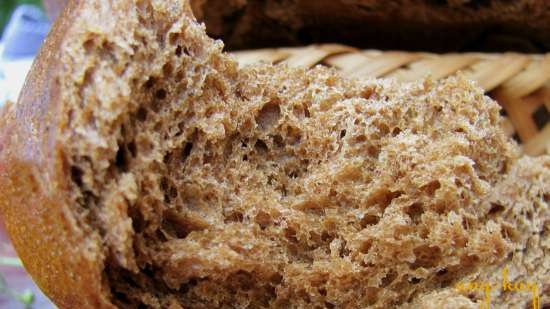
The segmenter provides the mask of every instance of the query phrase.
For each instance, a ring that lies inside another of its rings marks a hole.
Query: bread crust
[[[544,1],[476,1],[470,0],[428,1],[404,0],[396,1],[338,0],[255,1],[237,0],[224,1],[214,0],[190,0],[194,11],[198,19],[206,23],[209,34],[224,41],[230,49],[256,48],[270,46],[299,45],[323,42],[347,43],[359,47],[384,49],[425,50],[443,51],[474,50],[540,52],[550,49],[549,27],[547,21],[550,16],[550,6]],[[68,0],[45,0],[45,6],[49,16],[55,18]]]
[[[299,45],[323,42],[337,42],[365,48],[445,51],[470,50],[514,50],[526,52],[538,52],[550,49],[549,25],[547,21],[550,16],[550,5],[544,1],[485,1],[463,0],[453,1],[405,0],[393,1],[375,0],[324,0],[260,1],[234,0],[230,1],[208,0],[193,0],[192,5],[197,18],[205,22],[210,35],[217,38],[222,38],[230,49],[255,48],[269,46]]]
[[[80,1],[74,1],[69,4],[62,17],[58,19],[38,55],[27,78],[17,106],[7,105],[2,112],[0,126],[0,210],[8,232],[15,247],[28,272],[32,274],[38,286],[61,308],[93,308],[108,309],[115,308],[108,299],[102,284],[101,262],[102,258],[101,248],[94,238],[84,234],[79,227],[68,200],[68,186],[67,167],[62,160],[62,146],[55,140],[58,129],[59,86],[56,73],[61,69],[56,59],[68,28],[77,15]]]

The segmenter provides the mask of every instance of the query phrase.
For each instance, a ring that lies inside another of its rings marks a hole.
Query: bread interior
[[[369,306],[386,308],[409,302],[423,292],[448,287],[480,267],[500,262],[509,253],[511,240],[497,218],[501,209],[488,201],[492,186],[503,178],[517,152],[499,129],[499,107],[472,84],[460,78],[404,84],[389,80],[348,80],[325,68],[306,69],[264,64],[242,67],[222,51],[222,43],[208,38],[182,1],[132,1],[83,2],[62,51],[60,139],[71,178],[73,208],[82,229],[102,244],[105,290],[119,308],[364,308]]]

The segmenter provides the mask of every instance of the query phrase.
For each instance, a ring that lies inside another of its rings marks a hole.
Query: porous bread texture
[[[194,19],[184,1],[118,1],[81,2],[59,56],[59,118],[55,128],[71,188],[72,214],[83,233],[104,249],[97,263],[104,266],[104,284],[114,305],[122,308],[384,308],[407,304],[506,259],[518,241],[508,235],[501,213],[490,200],[518,155],[516,148],[499,129],[499,107],[478,88],[461,78],[403,84],[388,80],[348,80],[325,68],[304,69],[265,65],[240,68],[232,58],[222,53],[222,43],[210,39]]]
[[[544,156],[537,158],[524,157],[517,161],[503,180],[496,184],[489,199],[493,205],[493,211],[492,215],[502,226],[506,236],[513,242],[513,249],[505,260],[501,263],[481,269],[461,279],[462,283],[475,282],[491,283],[490,307],[499,308],[533,308],[531,291],[517,292],[504,291],[502,287],[503,277],[503,270],[508,269],[507,279],[514,284],[524,282],[537,284],[537,291],[540,297],[539,308],[547,308],[550,304],[550,177],[550,156]],[[451,308],[455,309],[468,308],[480,308],[480,303],[485,299],[484,291],[461,291],[454,286],[445,288],[428,293],[419,297],[405,308]]]

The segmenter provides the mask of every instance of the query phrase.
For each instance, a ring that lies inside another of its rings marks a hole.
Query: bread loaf
[[[217,0],[192,0],[193,8],[199,19],[205,21],[210,35],[223,39],[229,48],[236,49],[272,46],[301,45],[323,42],[337,42],[363,48],[408,50],[428,50],[442,52],[453,52],[465,50],[490,51],[517,51],[538,53],[550,50],[550,2],[543,0],[508,1],[504,0],[401,0],[395,1],[373,0],[289,0],[285,1],[271,0],[266,1],[242,0],[223,1]]]
[[[240,68],[232,57],[222,53],[222,42],[209,39],[184,0],[72,1],[54,26],[29,75],[18,103],[2,110],[0,126],[0,209],[19,255],[36,282],[61,309],[88,308],[402,308],[438,304],[449,294],[448,308],[480,303],[483,296],[454,290],[455,283],[491,274],[507,265],[520,278],[535,272],[542,292],[548,289],[550,158],[519,158],[518,148],[499,129],[499,107],[475,85],[459,76],[436,82],[426,80],[404,84],[389,80],[349,80],[322,66],[310,70],[260,64]],[[523,294],[502,294],[492,300],[503,307],[530,300]]]
[[[442,52],[453,52],[465,50],[486,51],[518,51],[532,53],[540,53],[550,50],[550,2],[543,0],[504,1],[454,0],[441,1],[425,0],[376,1],[368,0],[317,0],[257,1],[235,0],[230,1],[210,0],[191,0],[192,7],[199,20],[206,23],[208,33],[213,37],[223,39],[229,49],[273,47],[319,43],[343,43],[362,48],[410,50],[428,50]],[[50,16],[56,16],[67,0],[45,0],[45,5]]]

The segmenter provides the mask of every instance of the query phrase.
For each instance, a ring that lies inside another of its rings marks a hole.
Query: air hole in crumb
[[[83,83],[83,85],[87,85],[91,84],[93,76],[93,72],[94,73],[92,69],[87,69],[84,74]]]
[[[173,200],[177,198],[178,196],[178,191],[175,186],[170,186],[168,192],[168,194],[171,200]]]
[[[370,239],[365,241],[360,244],[359,250],[361,253],[366,254],[368,253],[372,246],[372,239],[371,241]]]
[[[384,209],[388,207],[393,201],[393,200],[398,198],[404,193],[401,191],[396,191],[394,192],[390,191],[386,191],[388,192],[384,192],[384,194],[381,194],[380,199],[380,204]]]
[[[169,41],[170,45],[175,45],[177,43],[179,36],[179,34],[177,33],[170,33],[169,36]]]
[[[529,221],[532,221],[533,217],[533,212],[531,211],[526,211],[524,215],[526,216]]]
[[[297,171],[293,170],[289,172],[288,175],[289,178],[294,179],[298,178],[298,174],[299,175]]]
[[[345,130],[341,130],[340,135],[340,139],[344,138],[346,135],[346,130],[344,129]]]
[[[369,226],[374,225],[378,223],[380,219],[378,216],[367,214],[366,213],[360,221],[360,224],[363,229]]]
[[[388,126],[386,124],[382,123],[383,124],[379,124],[378,127],[379,130],[382,135],[387,135],[389,132],[390,131]]]
[[[162,177],[160,181],[160,182],[159,186],[162,191],[166,191],[168,188],[168,179],[166,177]]]
[[[377,158],[379,154],[379,150],[378,147],[374,146],[375,145],[371,145],[367,147],[367,153],[370,157],[375,158]]]
[[[367,89],[364,89],[362,93],[362,97],[365,99],[367,99],[371,98],[371,97],[374,93],[374,89],[370,88],[365,88]]]
[[[260,140],[257,140],[254,147],[256,151],[260,154],[264,154],[268,152],[268,148],[264,141]]]
[[[441,249],[438,247],[431,247],[427,245],[422,245],[412,250],[415,255],[416,259],[412,265],[413,269],[420,267],[426,267],[424,268],[434,267],[440,259],[441,255]]]
[[[282,136],[280,135],[276,135],[273,137],[273,141],[277,147],[281,148],[285,146],[284,140]]]
[[[346,240],[342,240],[342,245],[340,246],[340,250],[339,254],[341,258],[348,256],[352,253],[351,252],[348,248]]]
[[[178,81],[182,81],[183,78],[185,73],[183,72],[185,71],[179,70],[175,75],[175,80]]]
[[[520,136],[519,138],[519,134],[518,133],[514,133],[512,137],[514,141],[515,140],[517,143],[521,143],[522,142]]]
[[[419,203],[413,203],[413,204],[409,206],[405,209],[405,213],[409,216],[414,223],[418,223],[419,222],[421,217],[424,212],[424,210],[421,204]]]
[[[181,57],[182,53],[182,46],[179,45],[176,47],[175,54],[177,57]]]
[[[261,129],[265,130],[270,128],[276,124],[279,120],[281,112],[279,104],[272,102],[265,104],[259,112],[256,118],[256,122],[257,122]]]
[[[141,138],[138,138],[137,143],[138,148],[140,152],[148,153],[153,149],[153,145],[149,139],[145,137]]]
[[[267,213],[263,211],[260,211],[255,217],[255,222],[259,225],[261,229],[265,229],[266,228],[272,223],[272,219],[270,215]]]
[[[431,196],[434,195],[435,191],[439,189],[441,186],[440,182],[438,180],[434,180],[423,186],[420,189],[425,191],[427,194]]]
[[[276,273],[272,275],[269,280],[274,284],[277,285],[281,283],[283,279],[282,275],[278,273]]]
[[[306,118],[310,118],[311,117],[309,109],[306,105],[304,108],[304,115]]]
[[[172,160],[172,154],[173,153],[169,152],[167,153],[166,153],[163,159],[163,161],[165,164],[169,164]]]
[[[389,270],[385,277],[381,279],[381,287],[386,287],[389,285],[393,282],[394,282],[397,277],[397,272],[393,270]]]
[[[167,94],[165,90],[164,89],[160,89],[156,91],[155,96],[156,98],[160,100],[164,100],[166,98]]]
[[[503,238],[508,239],[514,242],[517,242],[518,240],[518,233],[513,227],[507,226],[502,226],[501,230],[501,234]]]
[[[542,130],[545,126],[550,120],[550,114],[548,110],[544,104],[540,104],[542,105],[533,113],[533,119],[539,130]]]
[[[367,141],[367,137],[366,136],[362,134],[363,135],[359,135],[355,137],[355,142],[358,143],[362,143]]]
[[[181,157],[182,161],[186,161],[186,160],[190,155],[192,151],[193,145],[193,143],[189,142],[187,142],[183,150],[182,151]]]
[[[503,211],[504,211],[505,207],[499,204],[491,203],[491,207],[488,213],[490,215],[497,214]]]
[[[157,80],[153,77],[149,77],[149,79],[145,82],[144,86],[146,89],[150,89],[155,85],[156,81]]]
[[[295,243],[299,241],[298,240],[296,236],[296,232],[293,228],[289,227],[288,227],[284,229],[284,236],[290,241]]]
[[[157,121],[159,122],[156,122],[153,128],[153,131],[158,132],[164,131],[163,130],[163,122],[161,121]],[[164,135],[165,137],[167,136],[165,135]]]
[[[136,116],[138,120],[142,122],[146,120],[147,118],[147,111],[144,107],[140,107],[136,113]]]
[[[79,167],[75,166],[71,166],[71,179],[72,179],[74,183],[76,183],[79,187],[83,185],[82,176],[83,176],[83,172]]]
[[[170,63],[166,63],[163,67],[163,69],[162,69],[164,74],[166,75],[164,76],[170,76],[173,72],[173,68],[171,64]]]
[[[300,129],[295,127],[288,126],[286,130],[286,135],[287,141],[292,145],[300,144],[302,136]]]
[[[392,131],[392,136],[394,136],[394,137],[398,135],[400,135],[398,134],[402,131],[401,130],[399,127],[395,127]]]
[[[464,217],[462,221],[462,225],[465,230],[468,230],[475,226],[477,220],[471,217]]]
[[[94,39],[87,39],[83,44],[84,49],[87,54],[90,53],[95,46],[95,42]]]
[[[131,207],[128,209],[129,217],[131,218],[132,224],[133,229],[138,233],[144,230],[144,229],[146,225],[143,215],[140,210],[136,207]]]
[[[120,146],[116,154],[115,161],[115,163],[116,167],[122,171],[126,172],[128,168],[128,163],[126,157],[124,146]]]
[[[409,282],[412,284],[416,284],[420,283],[421,279],[416,277],[413,277],[409,279]]]
[[[334,238],[335,237],[328,232],[327,231],[323,231],[321,235],[321,240],[324,242],[328,243],[332,242],[332,241]]]
[[[240,290],[244,291],[248,291],[254,288],[257,284],[256,279],[249,273],[245,271],[241,270],[240,270],[235,273],[230,275],[228,279],[229,282],[234,282]]]
[[[334,309],[335,307],[335,305],[329,302],[325,302],[325,308],[330,309]]]
[[[224,222],[225,224],[232,223],[239,223],[243,222],[244,217],[242,213],[237,211],[234,211],[225,216]]]

